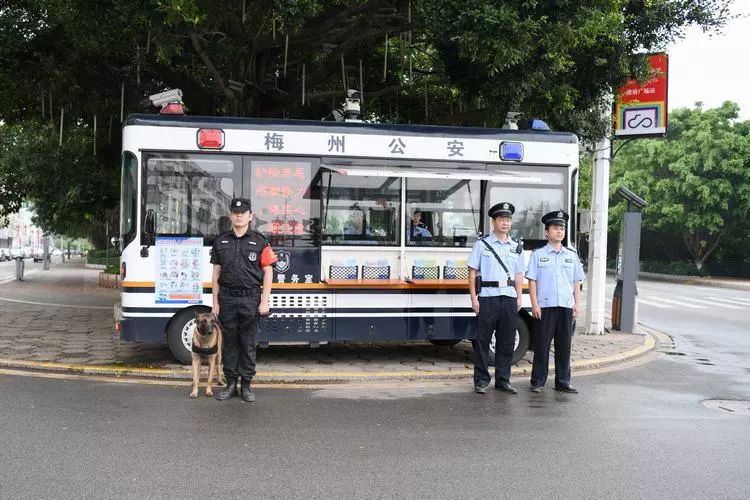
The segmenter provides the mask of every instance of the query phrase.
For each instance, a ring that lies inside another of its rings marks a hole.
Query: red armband
[[[272,265],[278,261],[278,259],[276,255],[272,249],[270,245],[267,245],[261,253],[260,260],[260,265],[262,269],[267,266]]]

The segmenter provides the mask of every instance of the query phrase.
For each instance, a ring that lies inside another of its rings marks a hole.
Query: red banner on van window
[[[651,76],[648,81],[642,84],[634,80],[630,80],[619,90],[615,104],[615,137],[644,137],[663,136],[667,129],[667,95],[668,73],[668,57],[666,53],[648,55],[651,72]]]
[[[306,162],[282,161],[254,161],[251,166],[252,176],[252,194],[254,211],[256,222],[256,230],[271,237],[278,236],[302,236],[309,230],[310,208],[310,200],[303,197],[308,189],[312,173],[311,165]]]

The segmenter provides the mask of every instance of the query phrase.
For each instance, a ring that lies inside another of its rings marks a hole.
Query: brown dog
[[[224,385],[222,369],[222,334],[218,320],[213,313],[197,313],[196,317],[192,340],[192,368],[193,382],[190,398],[198,398],[201,363],[202,357],[207,357],[209,362],[206,392],[207,397],[213,396],[212,386],[214,373],[216,373],[219,385]]]

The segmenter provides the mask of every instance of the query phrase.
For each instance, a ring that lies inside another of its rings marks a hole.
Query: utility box
[[[637,323],[637,281],[639,270],[639,262],[641,227],[641,209],[648,205],[644,200],[622,186],[617,193],[628,201],[628,208],[624,215],[617,259],[617,282],[613,296],[612,309],[612,328],[624,332],[633,332]]]

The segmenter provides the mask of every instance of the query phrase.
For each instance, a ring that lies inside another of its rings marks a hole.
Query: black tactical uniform
[[[222,357],[224,372],[231,394],[239,376],[242,380],[242,386],[249,388],[249,382],[256,374],[256,338],[259,316],[258,308],[261,300],[261,286],[263,282],[263,267],[274,263],[277,259],[266,238],[258,232],[248,229],[246,233],[238,238],[232,230],[215,237],[211,255],[211,263],[222,266],[219,278],[219,318],[223,331],[223,344]],[[244,208],[245,202],[249,210],[250,202],[243,199],[236,199],[231,201],[234,209],[237,202],[242,203],[236,208]],[[223,396],[219,392],[217,399],[229,399]]]

